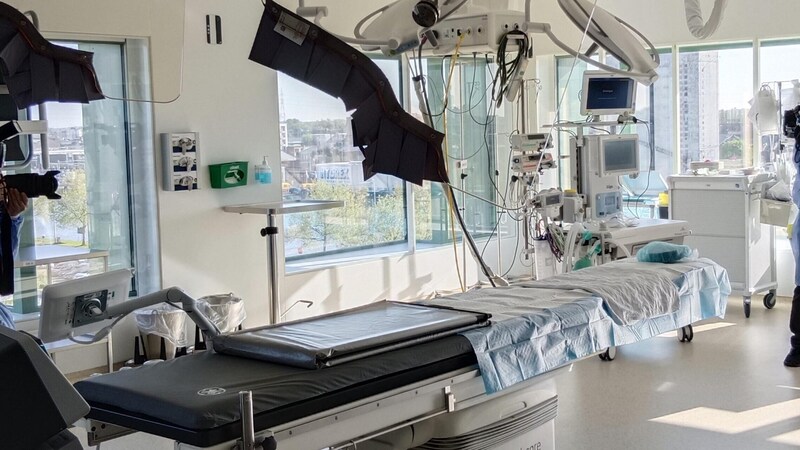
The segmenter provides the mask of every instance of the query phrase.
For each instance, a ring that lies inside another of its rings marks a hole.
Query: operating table
[[[138,431],[176,440],[178,449],[231,449],[250,426],[265,448],[294,449],[338,448],[379,449],[483,449],[554,448],[554,419],[557,413],[556,377],[571,370],[571,363],[610,348],[688,326],[697,321],[724,314],[730,287],[725,270],[707,259],[674,264],[613,263],[621,272],[639,270],[670,277],[678,295],[674,308],[656,316],[624,322],[598,295],[565,287],[561,289],[525,284],[508,288],[486,289],[433,301],[441,306],[475,309],[493,314],[491,327],[479,327],[314,370],[208,351],[152,365],[91,378],[74,385],[92,408],[85,422],[92,444]],[[243,406],[242,390],[252,393],[252,414]],[[643,306],[655,299],[641,298]]]

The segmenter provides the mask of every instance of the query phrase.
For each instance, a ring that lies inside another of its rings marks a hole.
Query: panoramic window
[[[720,161],[726,170],[752,166],[753,162],[753,126],[748,115],[749,101],[753,96],[753,52],[752,43],[738,45],[711,47],[680,47],[679,52],[679,119],[681,160],[680,172],[684,174],[689,168],[689,163],[693,161]]]
[[[155,252],[156,238],[146,239],[146,243],[137,238],[133,212],[144,204],[154,205],[154,186],[138,186],[134,181],[134,167],[130,155],[135,145],[141,157],[152,157],[152,126],[149,106],[139,105],[132,107],[126,101],[102,100],[86,104],[46,104],[48,127],[49,169],[58,171],[60,200],[49,200],[43,197],[32,199],[24,215],[25,222],[21,231],[15,294],[3,298],[3,302],[12,307],[15,313],[24,314],[38,312],[40,290],[45,285],[115,269],[136,267],[137,249],[150,246],[149,255]],[[116,97],[126,97],[130,91],[126,79],[128,71],[136,69],[148,74],[141,44],[128,46],[124,43],[58,42],[58,44],[94,53],[94,64],[105,94]],[[20,155],[33,147],[34,157],[29,167],[18,169],[16,173],[44,173],[40,136],[20,140]],[[132,295],[142,288],[149,290],[158,283],[153,263],[148,262],[137,274],[132,286]],[[141,228],[154,228],[155,210],[141,214]],[[38,108],[19,112],[19,118],[39,119]],[[128,58],[126,52],[134,48],[138,55]],[[152,167],[149,180],[153,182]]]
[[[422,74],[427,81],[426,86],[434,129],[447,132],[446,156],[451,183],[458,188],[468,192],[471,196],[456,190],[455,197],[468,228],[475,238],[486,236],[496,231],[497,219],[496,207],[485,200],[495,202],[504,196],[502,189],[507,183],[498,181],[498,143],[507,143],[512,126],[512,115],[507,105],[496,110],[491,99],[492,82],[496,66],[486,57],[462,56],[451,70],[452,62],[450,58],[424,58],[420,61],[412,60],[413,65],[422,70]],[[451,214],[444,189],[439,184],[426,182],[420,187],[414,186],[414,210],[417,247],[436,246],[452,242],[453,236],[460,237],[460,228]],[[422,120],[422,115],[418,99],[412,95],[410,113]],[[449,80],[450,85],[446,103],[444,94]]]
[[[278,76],[280,111],[282,193],[284,201],[313,200],[337,200],[345,202],[343,207],[321,212],[284,215],[284,237],[286,260],[337,255],[347,252],[366,251],[398,245],[404,250],[407,237],[405,183],[398,178],[379,174],[365,180],[362,167],[363,156],[360,149],[352,146],[352,131],[349,115],[341,101],[279,72]],[[401,64],[397,59],[375,59],[376,64],[383,70],[399,98],[401,98]]]

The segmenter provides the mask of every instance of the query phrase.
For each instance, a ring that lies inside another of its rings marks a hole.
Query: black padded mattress
[[[160,436],[201,447],[214,445],[241,437],[238,393],[243,390],[252,390],[256,430],[263,429],[301,418],[455,370],[474,365],[476,361],[470,342],[462,336],[453,336],[318,370],[298,368],[208,352],[187,356],[156,364],[96,377],[76,383],[75,387],[92,408],[89,418]]]

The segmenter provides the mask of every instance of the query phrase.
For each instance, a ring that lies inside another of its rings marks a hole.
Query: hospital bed
[[[85,380],[74,385],[92,408],[85,421],[91,444],[139,431],[175,440],[177,449],[231,449],[250,428],[266,448],[295,449],[337,448],[380,449],[483,449],[554,448],[554,421],[558,406],[556,377],[569,371],[572,363],[612,347],[628,344],[687,326],[696,321],[723,315],[730,288],[725,270],[707,259],[667,265],[620,261],[611,264],[622,276],[608,282],[614,286],[629,272],[638,276],[669,277],[677,296],[664,312],[640,318],[630,317],[598,296],[581,290],[536,283],[480,290],[432,301],[434,305],[492,313],[492,326],[473,328],[456,334],[318,369],[306,369],[212,352],[206,352]],[[661,300],[654,295],[640,299],[644,311]],[[252,403],[239,393],[252,392]]]

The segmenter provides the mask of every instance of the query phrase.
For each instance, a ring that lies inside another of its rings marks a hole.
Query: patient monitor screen
[[[582,95],[581,113],[585,115],[595,115],[616,114],[633,113],[635,107],[636,81],[630,78],[607,76],[590,75],[585,78]]]
[[[628,136],[613,136],[613,139],[607,139],[602,141],[601,148],[601,154],[604,175],[620,175],[638,172],[639,167],[638,152],[638,136],[634,135]]]

